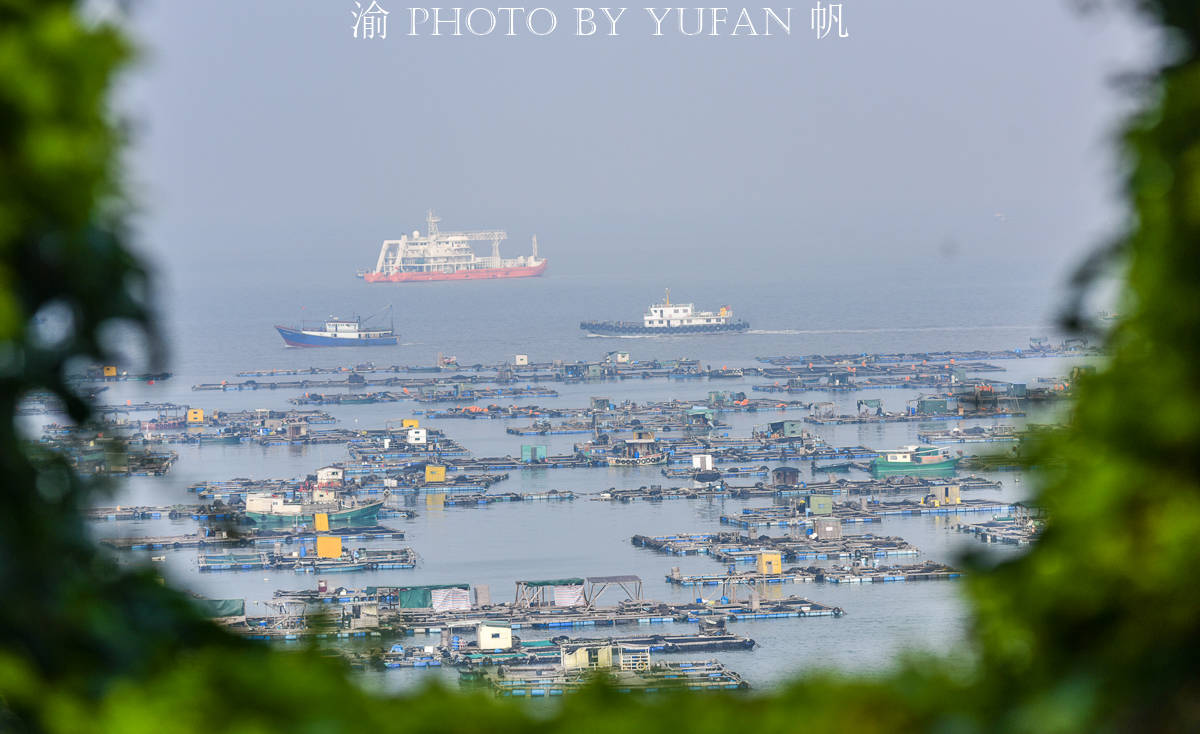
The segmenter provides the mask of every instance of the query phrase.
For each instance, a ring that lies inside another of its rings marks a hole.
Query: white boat
[[[722,305],[718,311],[697,311],[692,303],[671,303],[669,288],[662,302],[649,306],[641,322],[621,321],[582,321],[579,328],[592,334],[605,336],[648,335],[676,335],[742,332],[750,328],[746,321],[735,319],[732,308]]]

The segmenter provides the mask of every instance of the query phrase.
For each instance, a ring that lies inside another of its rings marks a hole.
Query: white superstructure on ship
[[[692,303],[671,304],[669,288],[662,302],[649,306],[641,323],[616,321],[586,321],[581,323],[581,329],[597,335],[618,335],[696,334],[746,331],[750,326],[746,321],[735,320],[732,308],[722,305],[718,311],[697,311]]]
[[[513,258],[501,258],[499,244],[508,237],[506,232],[498,230],[443,232],[438,229],[439,218],[431,210],[427,215],[427,233],[423,237],[418,230],[397,240],[386,240],[382,243],[375,269],[362,274],[366,282],[395,282],[484,279],[528,277],[540,275],[545,271],[547,260],[539,257],[536,235],[532,240],[532,251],[530,255]],[[491,241],[491,256],[477,256],[469,243]]]
[[[667,289],[665,297],[662,303],[652,305],[648,308],[643,317],[643,325],[647,328],[678,327],[727,324],[733,321],[733,313],[731,308],[727,306],[721,306],[718,312],[706,311],[696,311],[693,303],[674,304],[670,303],[670,290]]]

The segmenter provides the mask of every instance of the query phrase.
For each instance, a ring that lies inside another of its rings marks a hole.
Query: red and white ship
[[[427,216],[427,235],[422,237],[418,230],[397,240],[384,241],[374,270],[358,273],[367,282],[406,282],[534,277],[540,275],[546,270],[547,260],[538,257],[537,238],[533,237],[531,255],[508,259],[500,258],[499,243],[508,237],[504,231],[441,232],[438,228],[439,218],[430,211]],[[470,245],[471,241],[492,241],[491,256],[477,256]]]

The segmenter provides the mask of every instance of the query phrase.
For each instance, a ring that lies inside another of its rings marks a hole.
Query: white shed
[[[510,625],[484,621],[476,627],[477,644],[480,651],[505,651],[512,648],[512,630]]]
[[[317,482],[318,486],[338,485],[343,482],[344,475],[344,471],[342,467],[334,466],[328,466],[317,469],[316,474]]]

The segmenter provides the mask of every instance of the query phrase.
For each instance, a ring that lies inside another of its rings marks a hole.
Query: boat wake
[[[622,335],[614,334],[610,335],[604,334],[595,334],[589,333],[585,335],[588,338],[615,339],[656,339],[693,336],[699,336],[704,334],[638,334]]]
[[[968,332],[990,330],[1020,330],[1041,332],[1055,328],[1050,326],[1024,325],[993,325],[989,326],[946,326],[912,327],[873,328],[859,329],[781,329],[777,330],[755,329],[748,330],[744,333],[756,335],[815,335],[850,334],[916,333],[925,332]]]

